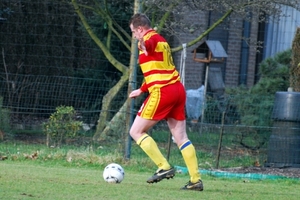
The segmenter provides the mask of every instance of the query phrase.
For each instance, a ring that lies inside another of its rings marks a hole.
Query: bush
[[[247,88],[243,86],[226,90],[229,107],[234,108],[239,118],[236,124],[243,125],[256,128],[249,128],[248,131],[242,130],[244,131],[236,130],[240,133],[238,134],[240,143],[244,146],[253,149],[259,149],[263,145],[264,145],[268,137],[270,131],[260,127],[271,127],[273,122],[271,118],[275,94],[278,91],[286,91],[289,85],[289,70],[291,59],[291,49],[277,54],[274,58],[268,58],[263,61],[262,62],[259,67],[260,77],[259,81],[251,88]]]
[[[0,97],[0,140],[3,140],[4,134],[4,133],[9,131],[10,129],[10,113],[8,109],[2,108],[3,98],[4,97]]]
[[[252,87],[248,88],[241,86],[237,88],[225,90],[227,94],[233,97],[230,101],[232,106],[236,107],[240,117],[240,123],[244,125],[257,126],[270,126],[272,121],[271,120],[271,115],[275,93],[278,91],[286,91],[289,85],[289,70],[291,59],[291,49],[283,52],[279,53],[273,58],[268,58],[263,61],[262,62],[259,67],[260,78],[258,82]]]
[[[60,106],[56,108],[56,112],[52,113],[50,117],[48,121],[48,122],[43,123],[43,130],[44,132],[47,136],[47,144],[48,148],[49,146],[60,147],[64,140],[68,138],[73,138],[75,137],[82,126],[82,122],[80,121],[76,121],[75,118],[76,113],[73,107],[71,106]]]

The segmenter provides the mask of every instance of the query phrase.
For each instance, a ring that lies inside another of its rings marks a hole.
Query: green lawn
[[[146,183],[146,179],[151,175],[147,172],[141,172],[135,171],[131,166],[129,170],[124,166],[125,174],[125,178],[121,184],[109,184],[105,182],[102,177],[103,169],[95,167],[81,166],[64,166],[60,164],[48,166],[32,161],[15,161],[5,160],[0,162],[0,200],[25,199],[49,199],[53,200],[66,199],[82,199],[129,200],[147,199],[151,200],[196,199],[228,200],[253,199],[258,200],[283,199],[294,200],[299,199],[300,181],[287,179],[281,180],[251,180],[226,178],[216,178],[206,175],[202,177],[204,184],[204,192],[178,190],[188,181],[188,176],[183,174],[176,174],[175,178],[151,185]]]

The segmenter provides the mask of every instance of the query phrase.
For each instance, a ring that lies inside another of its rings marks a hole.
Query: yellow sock
[[[153,138],[148,135],[149,134],[144,134],[143,136],[138,139],[136,143],[140,146],[143,150],[158,167],[159,169],[163,169],[166,170],[171,168],[170,164],[168,162],[162,154],[159,149],[156,143],[153,139]]]
[[[179,149],[180,149],[188,170],[190,176],[190,180],[193,184],[194,183],[198,181],[201,180],[201,176],[199,170],[198,165],[195,148],[194,147],[192,143],[188,140],[179,147]]]

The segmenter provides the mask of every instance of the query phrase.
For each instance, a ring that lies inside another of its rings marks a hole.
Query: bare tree
[[[293,7],[299,10],[300,6],[300,0],[205,0],[201,1],[195,0],[171,0],[167,1],[155,0],[137,1],[127,0],[118,1],[106,0],[99,1],[93,0],[88,1],[70,0],[83,25],[90,36],[98,46],[112,65],[123,74],[119,81],[112,87],[104,97],[102,101],[102,110],[109,110],[110,104],[119,91],[122,86],[128,82],[133,67],[136,63],[134,51],[136,45],[135,41],[131,39],[131,35],[119,24],[114,19],[112,12],[109,5],[118,3],[119,2],[126,3],[126,7],[122,8],[122,12],[133,12],[133,8],[139,6],[143,8],[143,12],[151,17],[153,27],[156,27],[158,32],[163,31],[169,35],[177,37],[185,31],[192,31],[199,30],[200,34],[187,43],[187,47],[191,46],[202,40],[206,36],[215,28],[224,22],[225,19],[232,17],[237,17],[250,21],[255,20],[256,22],[261,21],[266,21],[268,15],[281,15],[281,6],[284,5]],[[97,36],[93,31],[84,14],[86,10],[91,11],[102,18],[104,23],[108,26],[108,33],[107,38],[111,38],[112,34],[116,36],[128,50],[132,52],[129,66],[126,66],[112,55],[110,48],[110,40],[108,39],[105,41]],[[105,112],[101,112],[99,118],[96,132],[94,136],[94,140],[102,140],[110,129],[109,124],[113,123],[121,119],[125,119],[125,114],[128,107],[129,100],[127,100],[120,109],[118,113],[110,120]],[[207,12],[212,11],[219,13],[221,17],[214,22],[209,28],[201,29],[195,22],[191,23],[185,17],[186,14],[192,12]],[[182,50],[182,46],[172,48],[173,52]]]

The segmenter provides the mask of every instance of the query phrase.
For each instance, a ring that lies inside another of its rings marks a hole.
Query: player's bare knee
[[[137,136],[137,134],[134,130],[130,129],[129,133],[131,137],[135,140],[136,140]]]

